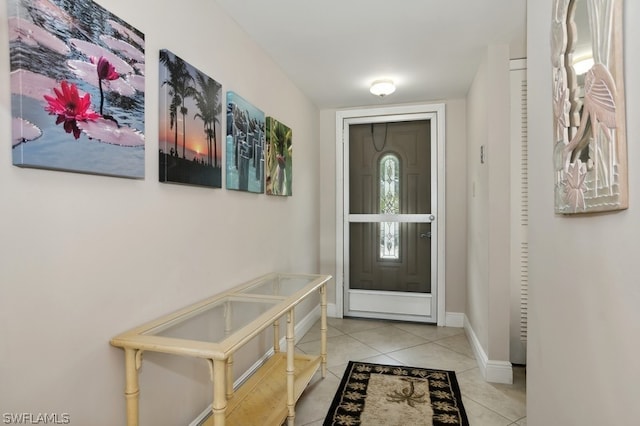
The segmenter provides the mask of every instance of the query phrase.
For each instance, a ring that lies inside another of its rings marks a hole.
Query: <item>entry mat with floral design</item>
[[[349,426],[442,426],[456,425],[469,426],[468,419],[464,408],[458,383],[454,371],[374,364],[350,361],[346,370],[323,425],[328,426],[340,425]]]

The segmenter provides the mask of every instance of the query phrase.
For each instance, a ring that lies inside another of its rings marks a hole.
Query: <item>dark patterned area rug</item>
[[[419,426],[446,426],[455,425],[470,426],[464,409],[457,379],[453,371],[384,365],[350,361],[348,365],[323,426]]]

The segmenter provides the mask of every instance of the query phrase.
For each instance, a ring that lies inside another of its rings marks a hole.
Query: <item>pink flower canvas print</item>
[[[19,166],[132,178],[144,178],[144,103],[145,47],[144,34],[92,1],[54,0],[8,0],[12,126],[12,156],[14,165]]]

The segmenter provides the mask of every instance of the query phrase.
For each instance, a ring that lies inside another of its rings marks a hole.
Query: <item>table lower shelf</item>
[[[287,360],[286,353],[276,353],[263,365],[235,392],[233,397],[227,402],[226,419],[226,425],[259,426],[281,426],[287,416],[287,375],[286,368]],[[296,402],[307,386],[320,365],[321,357],[295,354],[295,381],[294,394]],[[203,424],[203,426],[215,426],[214,420],[211,415]]]

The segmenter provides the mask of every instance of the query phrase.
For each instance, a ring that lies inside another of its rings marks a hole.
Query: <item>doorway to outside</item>
[[[336,123],[338,178],[337,193],[337,254],[338,276],[336,280],[336,312],[345,316],[403,320],[444,324],[444,145],[445,113],[443,104],[426,105],[341,111],[336,114]]]

